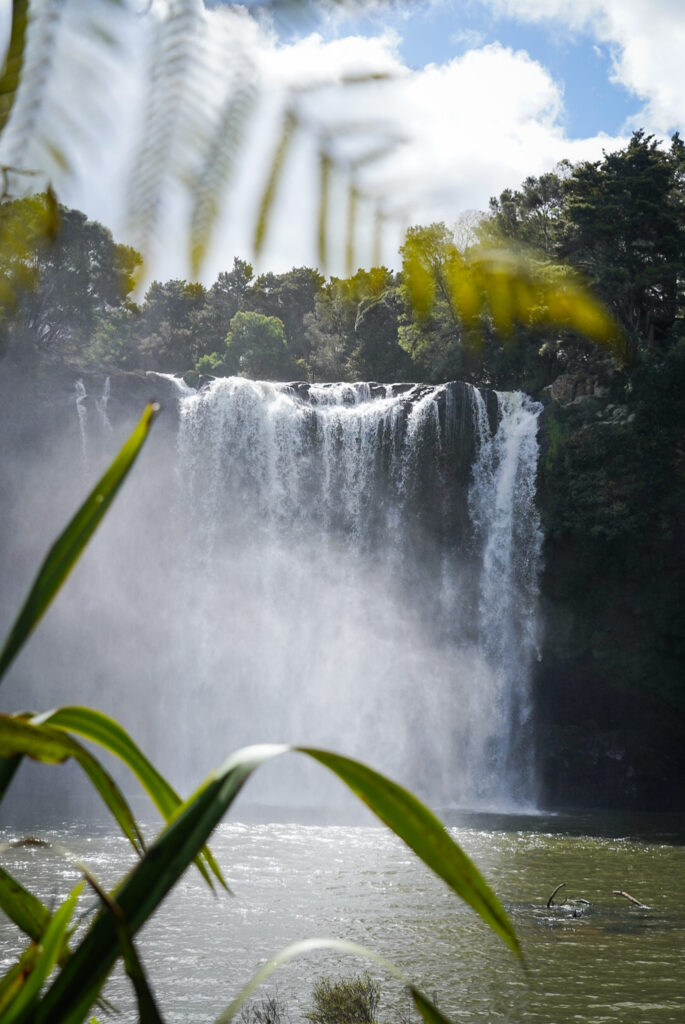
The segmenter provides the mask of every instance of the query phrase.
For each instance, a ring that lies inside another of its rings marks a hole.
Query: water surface
[[[682,822],[588,819],[499,818],[471,815],[452,827],[453,835],[474,858],[511,914],[525,951],[527,974],[495,936],[393,837],[382,828],[288,824],[225,824],[211,843],[235,896],[214,898],[192,870],[143,931],[137,942],[167,1024],[213,1021],[257,968],[285,944],[310,936],[343,936],[372,947],[395,962],[456,1021],[661,1024],[685,1020],[685,855]],[[368,968],[363,962],[323,954],[306,957],[278,970],[270,987],[287,1005],[293,1024],[306,1012],[313,983],[322,975],[339,976]],[[132,861],[126,842],[103,828],[80,829],[74,826],[42,832],[41,836],[64,844],[110,885]],[[74,885],[78,875],[69,863],[37,847],[4,849],[1,863],[51,905]],[[400,985],[370,965],[382,988],[381,1021],[416,1021]],[[115,976],[107,994],[122,1009],[121,1024],[138,1020],[125,977]],[[0,957],[4,968],[21,945],[11,924],[0,925]],[[546,899],[562,880],[569,900],[588,900],[547,910]],[[627,891],[648,906],[644,910],[611,893],[615,888]],[[4,830],[3,840],[19,834]]]

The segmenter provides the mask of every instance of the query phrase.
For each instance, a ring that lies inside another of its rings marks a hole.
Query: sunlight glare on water
[[[674,1024],[685,1019],[685,980],[681,971],[685,942],[685,851],[669,836],[600,838],[578,828],[561,832],[559,819],[495,819],[483,815],[451,831],[477,863],[513,918],[529,967],[527,975],[497,937],[393,836],[376,827],[226,824],[219,828],[211,843],[235,896],[215,898],[193,870],[142,931],[137,943],[167,1024],[192,1024],[213,1021],[260,965],[289,942],[312,936],[345,937],[370,947],[396,962],[454,1021],[614,1024]],[[323,975],[338,977],[369,969],[382,985],[381,1022],[407,1019],[408,1005],[401,986],[374,964],[317,953],[279,969],[265,991],[277,991],[296,1024],[307,1010],[313,983]],[[16,848],[5,852],[3,864],[51,906],[76,883],[76,871],[39,848]],[[101,831],[71,829],[43,834],[65,844],[110,886],[133,861],[125,841]],[[137,1018],[127,979],[118,973],[107,994],[122,1009],[121,1024],[134,1024]],[[21,946],[7,921],[0,927],[0,957],[5,968]],[[569,903],[547,910],[547,897],[562,880]],[[643,910],[612,894],[613,889],[626,890],[649,906]],[[569,902],[579,898],[589,901],[589,906]]]

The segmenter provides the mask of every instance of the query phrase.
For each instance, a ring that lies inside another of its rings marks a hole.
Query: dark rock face
[[[538,498],[545,535],[541,606],[544,629],[543,655],[535,673],[534,688],[543,805],[558,808],[589,807],[682,810],[685,805],[685,745],[682,738],[685,721],[685,618],[682,613],[685,590],[685,527],[677,497],[678,471],[674,452],[660,444],[657,431],[652,442],[636,413],[594,395],[579,395],[577,386],[566,382],[562,400],[549,403],[543,418]]]

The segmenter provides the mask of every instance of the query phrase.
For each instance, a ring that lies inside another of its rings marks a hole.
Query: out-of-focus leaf
[[[50,911],[37,898],[0,866],[0,909],[27,935],[35,942],[40,942],[47,928],[51,918]]]
[[[80,735],[100,745],[123,761],[136,776],[165,820],[169,822],[181,805],[181,798],[143,753],[119,723],[97,710],[78,706],[65,706],[32,718],[34,724],[48,724]],[[220,869],[210,850],[205,847],[201,854],[210,870],[224,888],[229,890]],[[211,886],[211,881],[201,860],[196,865]]]
[[[60,729],[45,725],[38,725],[5,715],[0,715],[0,757],[27,756],[38,761],[50,763],[60,763],[73,757],[84,771],[136,851],[141,854],[144,849],[144,842],[129,806],[121,791],[113,779],[98,761],[79,743]]]
[[[0,979],[0,1020],[4,1020],[3,1011],[17,999],[18,995],[34,968],[39,955],[39,946],[32,942],[19,958],[3,975]]]
[[[2,256],[2,272],[0,276],[0,323],[17,305],[23,294],[31,290],[36,284],[37,276],[35,253],[40,249],[54,241],[59,225],[59,207],[53,191],[49,188],[46,192],[20,200],[0,202],[0,252]],[[5,176],[10,172],[4,168]]]
[[[317,246],[319,264],[323,271],[327,265],[328,254],[327,249],[327,239],[329,215],[331,174],[333,164],[332,159],[328,153],[322,149],[319,155],[319,197]]]
[[[25,983],[16,996],[3,1012],[2,1024],[22,1024],[32,1012],[44,983],[49,976],[57,962],[67,937],[71,919],[84,882],[80,882],[65,901],[54,914],[44,935],[33,964],[33,968]]]
[[[197,277],[204,262],[211,240],[214,227],[218,218],[222,192],[231,180],[239,160],[247,123],[255,105],[256,97],[256,88],[252,78],[255,70],[246,66],[240,75],[234,75],[234,87],[222,106],[214,132],[208,141],[205,155],[194,178],[192,190],[193,205],[191,216],[190,239],[190,262],[192,275]]]
[[[184,138],[186,146],[192,144],[192,125],[201,115],[197,100],[206,108],[208,98],[199,96],[196,86],[197,58],[200,40],[201,7],[193,0],[175,0],[158,8],[153,15],[145,18],[150,38],[149,59],[146,65],[147,80],[144,96],[143,126],[127,190],[129,200],[127,218],[133,244],[147,260],[159,239],[159,232],[166,187],[170,180],[179,180],[178,153],[180,139]]]
[[[66,528],[51,548],[0,654],[0,678],[2,677],[46,610],[102,519],[140,451],[159,406],[152,402],[146,408],[138,424],[115,459]]]
[[[1,800],[22,761],[21,755],[16,755],[10,758],[0,758],[0,800]]]
[[[410,985],[408,988],[413,1002],[426,1024],[453,1024],[448,1017],[447,1017],[429,1000],[414,986]]]
[[[245,1003],[262,983],[279,967],[296,957],[323,950],[329,950],[340,954],[360,957],[374,961],[403,983],[408,990],[417,1009],[427,1024],[451,1024],[450,1020],[438,1010],[434,1004],[413,985],[409,984],[406,978],[396,965],[368,948],[347,940],[324,938],[313,938],[296,942],[283,949],[259,969],[222,1014],[216,1020],[213,1024],[228,1024],[240,1011]]]
[[[110,914],[115,926],[126,971],[132,983],[136,996],[138,1008],[139,1024],[163,1024],[151,988],[134,944],[128,930],[124,916],[115,900],[105,892],[91,873],[86,870],[85,875],[88,882],[95,891]]]
[[[12,9],[11,35],[4,66],[0,80],[0,136],[9,119],[19,86],[24,59],[28,21],[29,0],[13,0]]]
[[[355,269],[356,245],[356,234],[357,214],[359,198],[359,192],[353,182],[349,188],[348,197],[346,231],[345,254],[346,277],[352,277]]]
[[[495,330],[506,340],[516,326],[542,325],[576,331],[605,346],[619,356],[627,351],[619,326],[608,311],[570,270],[543,263],[523,253],[513,253],[507,250],[474,250],[465,255],[459,253],[454,244],[441,239],[442,251],[436,251],[433,235],[412,231],[408,235],[403,248],[403,277],[409,300],[419,316],[427,315],[440,294],[446,294],[453,312],[470,332],[483,331],[485,317],[489,317]]]
[[[313,938],[296,942],[283,949],[259,969],[222,1014],[216,1020],[213,1024],[228,1024],[238,1014],[245,1003],[262,983],[279,967],[296,957],[323,950],[328,950],[342,954],[365,958],[374,961],[399,980],[408,988],[417,1007],[427,1024],[451,1024],[448,1018],[441,1014],[430,1000],[412,985],[408,984],[407,979],[395,964],[371,950],[352,941],[327,938]]]
[[[420,316],[426,316],[430,311],[434,303],[436,294],[436,285],[434,277],[430,271],[424,264],[418,252],[409,251],[403,265],[404,278],[410,301],[412,306]]]
[[[265,240],[271,213],[286,160],[289,151],[298,125],[297,114],[290,108],[285,113],[280,138],[275,150],[260,203],[255,229],[254,241],[253,245],[256,257],[261,254]]]
[[[448,834],[435,816],[407,791],[362,764],[322,750],[265,745],[238,750],[181,808],[177,816],[163,831],[113,895],[125,919],[129,935],[133,937],[196,856],[253,771],[263,763],[291,749],[304,753],[332,770],[442,878],[458,893],[464,897],[519,956],[520,951],[514,930],[504,912],[475,867]],[[62,1024],[76,1001],[85,1015],[118,955],[118,942],[116,930],[109,914],[101,912],[80,944],[37,1008],[33,1024]]]
[[[373,224],[372,253],[372,265],[376,267],[380,266],[382,262],[382,253],[384,218],[380,205],[376,204],[374,211]]]

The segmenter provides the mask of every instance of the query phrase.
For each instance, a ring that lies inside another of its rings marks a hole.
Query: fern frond
[[[176,168],[176,149],[185,124],[192,120],[195,86],[193,71],[197,55],[199,10],[196,0],[173,0],[165,16],[150,19],[152,36],[146,93],[146,104],[140,143],[134,162],[128,189],[129,202],[127,219],[136,247],[148,254],[157,241],[165,189]]]
[[[356,250],[356,230],[357,214],[359,199],[359,191],[354,182],[352,180],[349,185],[348,192],[346,227],[345,254],[345,261],[346,275],[349,279],[354,274]]]
[[[328,259],[328,253],[327,249],[331,178],[333,163],[331,156],[323,144],[319,152],[319,196],[317,246],[319,265],[323,271],[327,267]]]
[[[4,129],[7,123],[16,98],[23,65],[28,23],[28,0],[13,0],[12,9],[12,17],[10,41],[0,82],[0,135]]]
[[[299,124],[299,118],[293,108],[287,108],[284,114],[280,137],[274,152],[259,206],[259,210],[256,223],[253,247],[256,255],[259,256],[263,248],[266,237],[267,228],[288,154],[292,145],[293,139]]]
[[[191,179],[190,191],[193,201],[190,226],[190,260],[193,277],[198,274],[206,256],[211,240],[213,229],[218,219],[222,197],[236,172],[245,138],[248,121],[256,106],[258,93],[255,69],[242,50],[235,57],[231,86],[218,114],[214,130],[207,139],[204,152]]]
[[[42,118],[47,98],[47,87],[55,59],[57,30],[61,12],[55,5],[34,3],[31,12],[23,26],[25,35],[21,42],[22,50],[21,65],[17,67],[18,79],[10,108],[7,112],[3,142],[3,157],[6,164],[13,167],[31,167],[30,151],[39,135],[38,126]],[[13,17],[12,35],[15,28]]]

